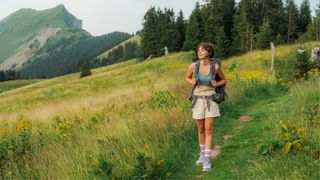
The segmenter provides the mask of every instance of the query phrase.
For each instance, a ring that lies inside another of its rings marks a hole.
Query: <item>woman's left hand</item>
[[[218,82],[217,82],[214,80],[212,80],[211,83],[213,87],[217,87],[218,86]]]

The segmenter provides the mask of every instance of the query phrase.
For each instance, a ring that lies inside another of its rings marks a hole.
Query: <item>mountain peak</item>
[[[55,7],[58,8],[62,14],[62,16],[65,22],[69,28],[76,29],[82,29],[82,20],[77,19],[77,18],[68,11],[63,4],[61,4]]]
[[[75,29],[82,29],[82,20],[77,19],[76,17],[69,12],[63,4],[60,4],[52,8],[47,10],[48,11],[52,12],[54,14],[58,13],[62,19],[63,19],[66,24],[68,28]]]
[[[73,29],[82,30],[82,21],[78,19],[70,13],[67,10],[63,4],[57,6],[50,9],[42,10],[36,10],[28,8],[24,8],[17,11],[11,14],[4,19],[0,21],[0,30],[1,34],[0,39],[0,64],[10,57],[19,50],[19,48],[27,43],[25,40],[29,40],[39,35],[43,30],[50,29],[57,29],[66,30]]]
[[[21,21],[21,19],[28,19],[32,20],[31,22],[27,20],[25,20],[31,24],[32,24],[40,22],[44,22],[47,26],[71,29],[82,29],[82,20],[77,19],[76,17],[69,12],[63,4],[60,4],[52,8],[44,10],[36,10],[28,8],[22,8],[8,16],[2,20],[0,21],[0,25],[8,21]]]
[[[61,9],[65,9],[66,10],[65,6],[62,4],[60,4],[55,7],[53,8]]]

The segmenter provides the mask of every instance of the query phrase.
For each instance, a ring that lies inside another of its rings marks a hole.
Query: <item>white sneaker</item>
[[[205,157],[203,160],[203,172],[207,172],[211,170],[212,168],[210,157]]]
[[[200,157],[199,158],[196,162],[196,165],[199,166],[203,164],[204,158],[205,158],[204,153],[200,153]]]

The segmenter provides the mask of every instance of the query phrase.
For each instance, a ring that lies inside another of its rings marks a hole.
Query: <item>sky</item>
[[[134,33],[142,28],[143,17],[146,11],[152,6],[159,7],[162,9],[166,7],[174,10],[177,16],[180,9],[183,11],[185,18],[188,18],[194,8],[197,1],[201,3],[204,0],[0,0],[0,21],[12,13],[22,8],[31,8],[37,10],[42,10],[52,8],[60,4],[63,4],[69,12],[79,19],[83,20],[83,29],[87,30],[92,35],[96,36],[109,33],[115,31]],[[309,0],[312,12],[316,6],[316,4],[320,4],[320,0]],[[300,5],[303,0],[295,0],[296,4]]]

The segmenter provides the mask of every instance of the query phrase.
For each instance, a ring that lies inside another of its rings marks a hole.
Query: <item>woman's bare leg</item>
[[[198,138],[199,144],[200,144],[204,145],[205,143],[205,120],[203,119],[197,119],[198,133]]]
[[[196,165],[198,165],[198,166],[203,164],[204,157],[205,155],[205,124],[204,119],[197,119],[198,133],[198,138],[200,151],[200,155],[198,160],[196,161]]]
[[[210,149],[212,148],[213,140],[214,135],[213,137],[214,123],[214,118],[212,117],[208,117],[210,118],[205,118],[204,124],[205,128],[205,149]]]

